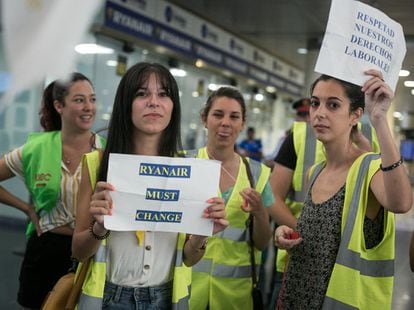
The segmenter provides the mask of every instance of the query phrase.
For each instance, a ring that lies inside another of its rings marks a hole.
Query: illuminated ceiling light
[[[270,93],[275,93],[276,92],[276,88],[272,86],[267,86],[266,89],[267,92]]]
[[[149,53],[148,50],[144,49],[143,48],[142,53],[143,55],[147,55]]]
[[[308,49],[306,48],[298,48],[297,51],[298,54],[300,54],[304,55],[308,53]]]
[[[402,113],[398,111],[394,111],[396,112],[393,112],[393,117],[399,119],[402,117]]]
[[[116,67],[118,63],[116,60],[107,60],[106,63],[107,66],[112,67]]]
[[[404,77],[409,76],[410,72],[411,71],[405,70],[400,70],[399,75],[400,77]]]
[[[212,91],[214,91],[218,89],[219,87],[217,84],[211,83],[208,85],[208,89]]]
[[[87,44],[80,44],[76,46],[75,45],[75,50],[77,53],[84,54],[113,54],[114,52],[114,50],[101,45],[95,44],[94,43],[90,44],[89,43]]]
[[[251,99],[251,95],[247,93],[244,93],[243,96],[243,98],[247,101]]]
[[[232,73],[231,72],[227,70],[223,70],[222,72],[224,76],[225,75],[227,77],[232,77]]]
[[[404,86],[409,87],[414,87],[414,81],[405,81],[404,84]]]
[[[189,127],[191,127],[189,128],[194,130],[197,129],[197,124],[195,123],[190,123]]]
[[[111,114],[109,113],[103,113],[101,116],[102,119],[105,120],[110,120]]]
[[[178,77],[184,77],[188,74],[187,73],[185,70],[177,68],[171,68],[170,71],[173,76]]]
[[[197,59],[195,63],[195,66],[199,68],[201,68],[205,65],[203,61],[199,59]]]
[[[193,91],[192,93],[192,97],[196,97],[195,98],[199,97],[199,92],[197,91]]]
[[[263,94],[258,93],[254,95],[254,99],[257,101],[263,101],[264,99],[264,98]]]
[[[254,108],[252,109],[254,110],[252,110],[254,114],[259,114],[260,113],[260,109],[256,107]]]
[[[167,50],[165,50],[167,49],[161,46],[157,46],[156,48],[155,46],[155,51],[158,53],[165,54]]]
[[[414,89],[412,89],[411,92],[412,95],[414,95]]]

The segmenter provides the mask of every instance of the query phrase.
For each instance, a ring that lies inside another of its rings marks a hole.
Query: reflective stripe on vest
[[[219,237],[220,235],[220,238],[229,240],[234,241],[249,241],[250,238],[247,229],[243,229],[232,227],[227,227],[225,230],[218,234]]]
[[[333,299],[327,296],[325,296],[323,307],[323,309],[330,310],[334,309],[337,310],[352,310],[359,309],[354,307]]]
[[[248,266],[235,266],[220,264],[215,264],[213,268],[213,259],[203,259],[194,266],[193,267],[193,272],[200,272],[210,274],[213,276],[218,277],[241,278],[250,278],[252,274],[251,273],[251,269],[250,265]],[[260,269],[260,265],[256,265],[257,273]]]

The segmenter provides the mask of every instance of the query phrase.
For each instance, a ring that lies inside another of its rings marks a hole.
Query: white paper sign
[[[216,197],[219,189],[220,167],[220,161],[189,158],[179,158],[117,154],[110,154],[109,160],[107,181],[117,189],[111,193],[113,204],[112,216],[104,216],[104,226],[108,229],[118,231],[133,231],[137,230],[152,231],[181,232],[208,236],[212,236],[213,223],[210,219],[202,218],[203,211],[208,205],[207,200],[212,197]]]
[[[406,45],[402,26],[377,9],[357,1],[332,0],[328,23],[322,45],[315,68],[316,72],[332,76],[361,86],[370,77],[362,73],[369,69],[376,69],[382,71],[385,80],[395,92],[399,74],[406,51]]]

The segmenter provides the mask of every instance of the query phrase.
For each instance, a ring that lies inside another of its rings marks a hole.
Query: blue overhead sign
[[[295,95],[300,96],[302,91],[301,72],[295,69],[286,68],[281,62],[273,59],[256,49],[250,48],[251,62],[245,59],[249,46],[234,38],[228,37],[228,44],[222,43],[223,39],[219,35],[219,31],[204,22],[200,22],[200,32],[196,35],[189,34],[187,28],[193,28],[191,21],[187,21],[185,15],[176,14],[170,4],[165,4],[163,19],[164,23],[150,17],[152,13],[135,7],[127,6],[115,0],[107,0],[105,11],[105,26],[155,44],[167,47],[186,56],[197,59],[201,59],[206,62],[255,80],[266,85],[271,85]],[[284,70],[286,76],[274,72]],[[297,75],[292,78],[291,71]]]

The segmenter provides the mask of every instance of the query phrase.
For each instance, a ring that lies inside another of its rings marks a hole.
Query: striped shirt
[[[62,160],[61,163],[61,176],[60,192],[56,206],[48,212],[44,211],[39,214],[39,222],[41,230],[43,233],[51,230],[57,227],[67,225],[73,229],[75,224],[76,208],[77,200],[82,172],[82,160],[72,175]],[[11,151],[4,156],[5,162],[8,167],[15,175],[20,177],[24,181],[22,157],[22,152],[24,145]],[[97,148],[101,148],[100,138],[96,138],[95,143]]]

